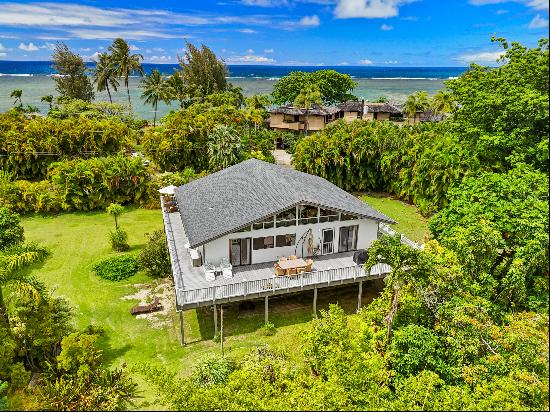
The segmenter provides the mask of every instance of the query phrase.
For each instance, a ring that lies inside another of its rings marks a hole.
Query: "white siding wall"
[[[276,239],[274,239],[275,247],[267,249],[255,250],[251,247],[252,258],[251,263],[255,263],[272,262],[277,261],[280,256],[288,256],[296,252],[297,256],[302,257],[302,243],[298,243],[302,235],[310,228],[312,229],[314,238],[314,247],[320,246],[322,233],[322,229],[329,228],[334,228],[334,238],[333,249],[335,253],[338,252],[339,239],[339,227],[358,225],[357,245],[357,249],[365,249],[369,247],[373,241],[377,239],[378,222],[374,220],[361,219],[357,220],[339,221],[319,223],[310,225],[302,225],[249,231],[230,234],[210,242],[204,246],[204,253],[203,260],[216,265],[225,257],[229,260],[229,243],[230,239],[251,238],[289,234],[296,234],[296,244],[292,246],[282,247],[276,247]],[[307,255],[307,242],[303,246],[304,256]],[[203,253],[202,252],[202,247],[197,248]]]

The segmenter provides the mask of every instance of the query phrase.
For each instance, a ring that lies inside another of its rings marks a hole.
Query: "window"
[[[295,207],[290,209],[286,210],[276,215],[276,227],[282,227],[295,226],[296,224],[296,211]]]
[[[273,228],[274,226],[274,216],[270,216],[270,217],[258,222],[254,223],[253,225],[253,229],[257,230],[264,229]]]
[[[357,220],[358,218],[357,216],[348,214],[342,213],[340,219],[342,221],[353,220]]]
[[[295,245],[295,239],[296,235],[294,234],[286,234],[284,235],[277,235],[276,238],[276,247],[292,246]]]
[[[319,220],[322,224],[322,222],[328,222],[337,221],[338,219],[338,212],[328,209],[326,209],[320,208],[320,218]]]
[[[301,205],[300,207],[299,205],[299,224],[301,225],[318,223],[318,208],[314,206],[305,205]]]
[[[357,112],[357,118],[360,119],[362,118],[362,113],[361,112]]]
[[[262,237],[254,238],[253,241],[253,250],[259,250],[273,248],[274,246],[274,237],[272,236],[268,236],[266,237]]]

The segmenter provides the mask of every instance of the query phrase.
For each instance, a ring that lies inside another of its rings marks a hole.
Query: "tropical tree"
[[[185,84],[182,71],[175,70],[173,74],[166,80],[167,86],[167,91],[168,95],[171,100],[178,100],[180,108],[184,108],[189,101],[189,96],[188,91]]]
[[[45,102],[49,104],[49,108],[51,111],[53,104],[53,95],[47,95],[42,97],[41,98],[41,102]]]
[[[408,97],[403,107],[404,113],[410,118],[412,115],[413,119],[413,123],[415,123],[417,118],[417,113],[426,111],[430,105],[430,101],[428,93],[424,91],[418,91]]]
[[[308,129],[308,120],[309,112],[313,105],[322,105],[322,98],[321,93],[318,87],[314,85],[306,85],[300,92],[294,101],[294,107],[299,109],[303,108],[305,109],[304,130],[305,135],[307,135]]]
[[[125,212],[125,210],[123,206],[117,203],[111,203],[107,208],[106,210],[109,215],[113,216],[113,217],[115,221],[115,229],[118,229],[118,217]]]
[[[14,105],[18,104],[18,107],[22,107],[22,90],[20,89],[16,89],[11,92],[10,97],[15,99],[14,104]]]
[[[238,163],[240,161],[242,153],[242,147],[241,140],[234,128],[223,125],[220,125],[215,127],[208,137],[207,150],[209,158],[209,166],[212,171],[217,171]]]
[[[183,75],[190,97],[203,101],[209,94],[226,91],[227,86],[227,79],[228,71],[224,62],[218,59],[211,49],[202,44],[200,49],[188,42],[186,43],[187,49],[183,58],[179,58],[179,63],[183,70]]]
[[[387,339],[389,343],[392,336],[392,329],[394,318],[397,313],[401,289],[413,279],[421,261],[421,256],[419,251],[407,245],[402,244],[399,234],[394,236],[384,236],[380,239],[374,242],[369,249],[369,258],[365,265],[365,270],[369,273],[372,267],[379,263],[383,263],[388,264],[391,268],[389,275],[385,278],[386,289],[390,291],[391,299],[390,308],[384,320],[387,326]]]
[[[453,96],[450,92],[446,91],[440,90],[432,98],[431,103],[431,107],[434,113],[437,114],[444,115],[450,113],[454,110],[456,106],[456,102]]]
[[[141,83],[143,90],[141,97],[145,99],[145,103],[153,106],[154,110],[154,115],[153,126],[156,126],[156,120],[158,104],[159,100],[163,100],[166,104],[170,104],[168,86],[158,70],[154,69],[152,73],[145,76]]]
[[[96,85],[97,91],[100,92],[106,90],[108,94],[110,103],[112,103],[112,99],[110,89],[111,86],[115,92],[117,88],[120,85],[116,77],[116,68],[113,62],[112,56],[107,53],[101,53],[98,55],[99,61],[94,61],[96,65],[94,72],[94,82]]]
[[[82,57],[77,54],[72,52],[64,43],[58,43],[52,56],[53,67],[60,76],[55,77],[56,89],[61,98],[74,99],[80,99],[90,102],[94,97],[93,87],[89,77],[87,75],[88,69]]]
[[[124,84],[127,90],[127,95],[129,104],[131,108],[131,101],[129,89],[129,77],[136,73],[143,77],[144,72],[141,63],[143,59],[143,55],[139,54],[131,54],[130,46],[128,44],[123,38],[118,38],[113,41],[112,46],[109,46],[109,51],[111,52],[112,62],[115,68],[115,75],[124,79]]]

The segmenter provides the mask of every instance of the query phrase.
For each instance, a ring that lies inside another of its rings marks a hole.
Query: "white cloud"
[[[87,60],[92,61],[98,61],[100,53],[97,51],[91,55],[86,57]]]
[[[489,62],[496,63],[497,59],[505,53],[502,51],[498,51],[494,52],[482,52],[467,54],[462,55],[454,58],[454,60],[461,61],[465,63],[476,62],[485,62],[485,63]]]
[[[5,57],[8,55],[6,53],[2,52],[0,52],[0,57]]]
[[[396,60],[388,60],[383,62],[385,63],[383,64],[398,64],[398,61]]]
[[[155,51],[159,53],[163,53],[165,50],[165,49],[160,47],[156,47],[151,50]]]
[[[492,4],[497,4],[513,2],[523,4],[530,8],[537,10],[549,10],[549,4],[548,0],[470,0],[469,3],[475,6],[480,6]]]
[[[246,55],[242,56],[232,56],[227,58],[226,61],[230,63],[274,63],[275,61],[274,59],[263,56],[249,55]]]
[[[30,52],[33,51],[38,51],[39,49],[40,48],[33,44],[35,43],[30,42],[28,45],[21,43],[20,44],[18,47],[19,49]]]
[[[382,29],[380,30],[386,31],[390,31],[394,29],[394,27],[390,25],[384,24],[382,24],[380,28]]]
[[[529,29],[540,29],[548,27],[549,24],[548,20],[542,17],[538,14],[531,20],[531,21],[528,26]]]
[[[336,18],[346,19],[347,18],[383,18],[394,17],[398,15],[400,6],[414,1],[416,0],[338,0],[334,13]]]
[[[159,56],[155,55],[154,55],[149,58],[150,62],[154,62],[167,63],[175,61],[171,56],[161,55]]]
[[[504,9],[500,9],[496,11],[497,16],[498,15],[501,15],[509,13],[509,11]]]
[[[338,63],[337,66],[347,66],[350,64],[346,61],[345,61]]]
[[[2,44],[1,42],[0,45],[0,52],[3,51],[7,50],[6,49]]]
[[[249,48],[246,52],[246,53],[251,55],[254,54],[254,50]]]
[[[92,51],[91,50],[91,48],[87,47],[89,48],[80,48],[79,51],[86,52]]]
[[[267,54],[269,54],[274,53],[274,49],[272,48],[268,49],[264,49],[263,52]]]
[[[72,29],[68,32],[74,36],[83,39],[106,40],[111,40],[115,38],[120,37],[130,40],[137,40],[161,38],[165,39],[174,38],[180,38],[181,35],[166,33],[161,31],[149,30],[112,30],[90,29]]]
[[[40,46],[40,49],[46,49],[51,51],[55,50],[56,45],[52,43],[46,42],[44,45]]]
[[[320,25],[320,20],[318,16],[317,15],[314,15],[310,16],[305,16],[299,20],[299,25],[305,27],[315,27]]]
[[[129,49],[132,51],[136,51],[140,50],[140,48],[134,45],[129,45]]]
[[[371,60],[367,59],[361,59],[363,60],[359,60],[359,64],[362,65],[371,65],[374,63]]]
[[[241,29],[237,30],[238,32],[246,34],[252,34],[259,33],[255,30],[251,29]]]
[[[288,6],[288,1],[286,0],[242,0],[241,2],[243,5],[261,7],[275,7]]]

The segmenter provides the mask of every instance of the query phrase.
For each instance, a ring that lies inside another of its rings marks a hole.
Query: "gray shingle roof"
[[[397,105],[392,104],[388,103],[365,103],[366,109],[366,111],[371,112],[378,112],[395,113],[397,114],[402,112],[401,108]]]
[[[348,101],[340,103],[337,106],[340,110],[345,111],[354,112],[358,112],[363,113],[363,111],[364,101]]]
[[[340,110],[336,107],[328,106],[320,106],[313,103],[309,111],[309,115],[322,115],[322,116],[336,113]],[[291,115],[305,115],[305,108],[296,108],[290,104],[285,106],[281,106],[270,110],[270,113],[279,113]]]
[[[317,205],[384,222],[395,223],[392,219],[379,212],[364,202],[322,178],[255,159],[251,159],[176,188],[175,193],[184,228],[191,247],[196,247],[257,221],[301,203]]]

